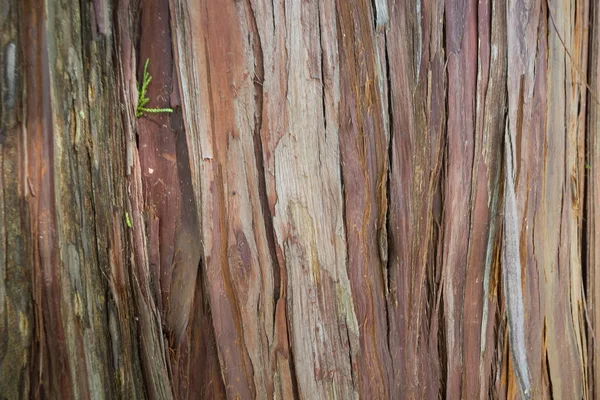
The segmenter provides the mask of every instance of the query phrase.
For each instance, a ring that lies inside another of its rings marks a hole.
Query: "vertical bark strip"
[[[391,7],[389,29],[386,34],[386,45],[390,127],[389,217],[388,223],[389,243],[388,267],[389,287],[387,302],[390,328],[388,338],[394,373],[390,398],[436,397],[441,394],[446,371],[443,362],[430,362],[447,356],[444,347],[444,323],[438,319],[444,311],[441,307],[441,269],[443,234],[442,184],[441,180],[446,151],[446,76],[444,48],[444,2],[400,2]]]
[[[444,195],[444,247],[443,300],[444,304],[447,354],[447,380],[446,395],[450,397],[468,396],[463,380],[463,371],[466,377],[477,375],[477,370],[469,371],[475,365],[466,361],[470,354],[479,349],[476,340],[467,340],[470,326],[466,324],[477,314],[470,313],[467,295],[467,284],[476,281],[476,275],[472,274],[467,265],[468,254],[474,251],[469,232],[472,228],[475,216],[472,211],[474,185],[472,173],[475,150],[475,118],[477,62],[478,58],[477,21],[477,9],[475,0],[446,1],[445,15],[448,85],[447,107],[448,111],[447,138],[447,184]],[[472,327],[479,325],[476,318]]]
[[[515,171],[515,151],[512,145],[512,139],[508,132],[505,141],[505,157],[504,228],[504,234],[502,254],[503,268],[503,284],[507,311],[509,344],[511,348],[512,360],[519,383],[521,395],[525,398],[530,398],[531,392],[530,376],[524,337],[525,333],[524,324],[525,317],[524,311],[519,243],[518,220],[514,187]]]
[[[340,146],[345,203],[346,238],[348,245],[348,270],[359,327],[361,352],[357,358],[355,375],[358,379],[360,397],[385,398],[390,396],[391,360],[386,336],[388,332],[387,307],[384,294],[387,290],[387,236],[386,232],[388,144],[384,113],[377,111],[383,103],[383,94],[378,83],[380,71],[376,65],[385,61],[378,58],[374,36],[373,11],[367,2],[338,1],[340,34],[343,39],[340,45],[340,63],[347,66],[341,73]]]
[[[221,0],[146,0],[36,1],[0,0],[0,398],[264,399],[363,398],[598,398],[599,262],[598,210],[600,7],[591,0]],[[148,107],[173,110],[136,116],[139,83],[147,59],[152,79],[147,89]]]
[[[588,360],[587,381],[590,387],[589,394],[590,398],[597,397],[600,392],[600,369],[597,365],[600,360],[600,348],[597,341],[598,336],[596,332],[600,332],[600,310],[597,306],[600,301],[600,286],[597,281],[600,274],[600,235],[597,231],[597,225],[600,220],[600,210],[598,202],[600,198],[600,169],[594,168],[600,161],[600,105],[598,101],[600,90],[600,7],[596,4],[590,4],[589,54],[588,87],[587,99],[588,103],[587,126],[585,133],[585,144],[584,165],[586,178],[585,183],[585,206],[583,214],[585,231],[583,232],[584,240],[582,251],[586,268],[583,272],[586,274],[585,300],[587,305],[586,309],[588,341],[587,345]]]

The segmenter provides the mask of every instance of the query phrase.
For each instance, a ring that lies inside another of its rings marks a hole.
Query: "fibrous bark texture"
[[[598,398],[600,393],[600,237],[596,224],[600,219],[600,4],[589,0],[0,0],[0,398],[70,399],[231,399]],[[136,116],[139,84],[148,59],[147,107],[173,110]]]

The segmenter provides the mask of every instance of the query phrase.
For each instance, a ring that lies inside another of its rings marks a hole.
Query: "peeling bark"
[[[597,333],[600,326],[598,273],[600,240],[597,232],[599,187],[600,8],[594,1],[522,0],[270,0],[98,0],[73,2],[0,0],[0,398],[280,398],[597,398],[599,385]],[[152,80],[147,91],[150,108],[171,108],[173,113],[148,113],[136,119],[137,85],[147,59]]]

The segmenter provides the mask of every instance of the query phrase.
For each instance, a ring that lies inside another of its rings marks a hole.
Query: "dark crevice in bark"
[[[118,361],[118,355],[115,349],[116,343],[113,343],[113,333],[118,329],[115,325],[116,304],[115,300],[111,294],[107,284],[104,289],[106,289],[103,294],[105,297],[105,306],[106,312],[104,322],[106,325],[107,335],[106,339],[108,352],[112,352],[108,358],[109,361],[107,367],[109,371],[109,376],[115,376],[119,368]],[[124,382],[120,382],[121,386],[119,388],[118,384],[113,381],[108,390],[114,395],[118,393],[122,395],[123,393],[122,387],[124,386]],[[113,316],[111,320],[111,315]]]
[[[291,327],[292,323],[291,318],[286,318],[286,336],[288,345],[288,349],[289,355],[287,359],[288,364],[290,371],[290,375],[292,383],[293,396],[294,400],[298,399],[302,399],[306,396],[300,396],[300,387],[298,383],[298,376],[295,363],[296,357],[295,351],[293,346],[291,333],[292,331]],[[288,300],[291,296],[293,299],[293,294],[290,295],[290,293],[294,293],[290,290],[291,285],[288,278],[286,291],[285,306],[286,314],[289,313],[289,302]],[[286,248],[282,251],[286,254]],[[283,245],[287,247],[287,243]]]
[[[255,12],[249,0],[247,0],[247,4],[250,10],[251,18],[250,22],[254,40],[252,44],[253,48],[255,63],[254,75],[253,79],[255,104],[256,105],[253,138],[256,168],[258,177],[258,187],[260,203],[265,227],[267,241],[273,267],[273,288],[274,292],[273,297],[274,302],[273,313],[273,321],[275,321],[276,310],[276,306],[281,294],[281,267],[276,252],[275,233],[273,225],[273,217],[268,202],[268,197],[266,185],[266,171],[264,163],[262,136],[262,120],[264,100],[264,55]]]
[[[271,0],[272,21],[273,34],[274,33],[276,32],[276,25],[275,8],[275,0]]]
[[[371,5],[372,9],[372,14],[373,18],[372,19],[374,28],[377,28],[377,11],[376,0],[370,0]]]
[[[438,361],[440,368],[440,398],[444,398],[447,396],[446,389],[446,384],[448,373],[448,367],[447,365],[448,357],[446,345],[446,327],[444,323],[445,319],[444,306],[444,286],[443,288],[444,273],[443,269],[444,263],[444,250],[443,246],[444,240],[444,230],[442,225],[445,219],[445,213],[444,194],[446,190],[445,184],[448,171],[448,148],[447,141],[445,141],[443,151],[443,157],[440,161],[442,171],[440,175],[439,193],[440,207],[438,238],[437,255],[437,266],[439,269],[438,297],[439,295],[438,306],[438,312],[440,324],[438,328]],[[446,111],[448,107],[448,102],[446,98]]]
[[[318,19],[317,29],[319,46],[320,54],[320,61],[321,83],[321,92],[322,96],[321,100],[322,104],[322,112],[324,124],[324,131],[325,141],[327,138],[327,124],[326,101],[326,95],[325,72],[325,62],[323,41],[322,30],[321,6],[321,2],[319,2]],[[319,157],[319,163],[321,163],[321,157]]]
[[[469,205],[469,225],[468,234],[470,239],[472,236],[474,223],[473,218],[475,211],[475,204],[478,179],[477,156],[480,152],[480,148],[482,139],[477,136],[477,120],[478,116],[477,109],[477,104],[479,100],[478,93],[479,82],[478,77],[480,71],[481,59],[481,53],[479,41],[481,40],[479,36],[479,18],[475,18],[475,25],[474,29],[477,34],[478,45],[476,46],[475,57],[478,65],[475,69],[475,92],[473,98],[472,110],[474,110],[472,131],[473,133],[473,152],[471,160],[471,185]],[[471,256],[473,241],[469,239],[467,249],[467,263]],[[484,116],[485,110],[485,92],[482,94],[483,98],[482,102],[481,115]],[[479,17],[479,2],[474,2],[475,6],[474,14]],[[488,72],[489,70],[489,60],[485,60],[488,64]]]
[[[415,14],[412,20],[414,25],[414,32],[413,49],[412,54],[415,54],[414,61],[414,75],[415,89],[419,86],[420,82],[421,74],[420,72],[422,63],[423,51],[423,37],[422,14],[422,5],[421,0],[415,0],[415,8],[414,10]]]
[[[494,387],[498,388],[502,383],[502,374],[505,367],[507,369],[509,357],[505,357],[508,353],[508,344],[506,340],[506,330],[507,322],[503,312],[501,312],[501,298],[498,298],[498,302],[494,314],[494,320],[495,324],[494,337],[495,340],[494,353],[495,358],[493,360],[492,369],[494,372],[495,383]],[[498,290],[502,291],[501,284],[499,284]],[[500,257],[500,251],[499,249],[497,257]],[[501,248],[501,242],[497,245]],[[499,274],[499,268],[496,273]]]
[[[284,40],[285,62],[285,73],[286,79],[285,86],[286,84],[285,95],[285,99],[289,99],[290,85],[290,78],[289,74],[290,70],[290,61],[288,45],[288,32],[287,11],[285,6],[286,2],[284,1],[282,5],[283,11],[283,19],[282,17],[284,28],[285,37]]]
[[[387,334],[386,343],[388,347],[388,352],[391,348],[390,337],[391,332],[390,309],[391,270],[390,265],[391,264],[389,250],[393,244],[391,242],[392,238],[389,232],[393,232],[390,220],[391,194],[391,190],[393,150],[394,123],[393,114],[392,85],[387,33],[384,33],[385,66],[387,90],[387,106],[388,128],[389,132],[388,141],[388,158],[386,183],[387,209],[385,222],[388,235],[386,236],[388,253],[386,263],[381,266],[385,269],[382,272],[384,277],[385,291],[385,296],[387,301],[384,302],[386,319]]]
[[[585,301],[584,307],[586,308],[585,312],[587,316],[588,290],[589,271],[588,268],[590,267],[588,257],[590,250],[588,240],[588,229],[589,225],[588,220],[589,208],[588,201],[590,196],[589,191],[591,177],[586,165],[584,169],[583,196],[582,202],[583,208],[581,220],[581,227],[579,232],[581,239],[580,256],[582,279],[583,298]],[[589,135],[586,129],[585,138],[584,153],[587,155]],[[591,325],[587,327],[593,335],[592,327]],[[584,163],[589,162],[584,157]],[[588,318],[585,319],[589,323]]]
[[[565,196],[570,193],[570,189],[571,183],[569,180],[565,180],[563,186],[560,191],[560,205],[559,220],[558,237],[562,239],[563,231],[563,224],[565,209]],[[560,262],[556,262],[555,265],[559,278],[562,272]],[[562,247],[558,246],[556,250],[556,260],[560,260]],[[565,151],[563,162],[564,162],[564,171],[568,171],[567,166],[567,156]],[[571,303],[570,298],[567,302]],[[566,131],[565,136],[566,138]],[[570,293],[570,287],[569,290]]]
[[[552,379],[550,371],[550,363],[548,354],[547,349],[545,353],[544,351],[543,357],[545,358],[546,369],[548,382],[548,395],[551,400],[555,399],[554,398],[553,386]],[[546,327],[544,323],[544,331],[546,331]]]
[[[346,258],[345,262],[346,266],[346,269],[348,269],[349,252],[348,236],[347,209],[347,198],[344,179],[344,173],[342,151],[339,139],[338,141],[338,150],[340,155],[338,164],[339,170],[341,197],[341,210],[343,229],[346,245],[345,247],[346,251]],[[337,32],[342,32],[342,30],[340,18],[340,14],[338,13],[335,20]],[[338,53],[342,54],[343,45],[342,41],[338,41]],[[340,5],[336,2],[336,7]],[[341,116],[338,118],[341,120]]]
[[[142,29],[142,11],[141,0],[139,1],[138,6],[131,17],[133,22],[131,24],[135,29],[135,31],[130,33],[132,39],[131,43],[135,46],[133,51],[135,55],[135,65],[130,66],[133,74],[134,74],[137,82],[141,82],[143,79],[143,68],[145,61],[140,60]],[[137,107],[137,99],[135,104],[133,105],[134,111],[134,119],[132,123],[134,128],[135,150],[139,152],[140,142],[138,122],[138,118],[135,112],[135,107]]]
[[[443,247],[444,239],[444,229],[442,225],[444,223],[445,213],[444,194],[446,189],[445,186],[447,180],[448,166],[448,142],[447,138],[448,126],[449,104],[448,97],[448,72],[447,68],[448,60],[448,55],[445,47],[446,41],[446,12],[444,7],[441,18],[441,22],[442,26],[440,30],[441,34],[440,43],[440,51],[444,59],[444,68],[442,73],[444,78],[444,91],[445,95],[444,102],[444,119],[440,134],[440,141],[443,140],[442,156],[440,163],[439,184],[438,182],[439,192],[439,204],[440,208],[439,221],[439,243],[443,244],[440,246],[438,258],[439,262],[437,266],[439,270],[440,277],[439,284],[440,291],[439,292],[440,298],[442,298],[443,285],[443,272],[442,267],[444,264],[444,251]],[[443,305],[443,298],[441,302]]]
[[[592,177],[591,168],[597,167],[591,165],[591,152],[593,149],[593,142],[592,135],[589,128],[593,115],[597,112],[599,105],[591,91],[597,79],[592,73],[596,58],[594,52],[596,50],[595,43],[593,38],[597,35],[594,17],[596,12],[597,2],[592,2],[590,5],[587,24],[590,28],[588,35],[590,43],[588,45],[587,70],[586,82],[590,83],[589,88],[586,92],[586,115],[584,118],[585,123],[583,160],[584,166],[583,199],[582,225],[581,230],[582,243],[580,251],[582,271],[583,298],[587,301],[584,304],[589,335],[591,338],[593,345],[587,347],[593,349],[597,346],[593,323],[589,318],[588,311],[588,303],[593,307],[593,296],[590,302],[588,295],[592,295],[592,291],[590,278],[595,275],[590,273],[591,266],[588,255],[591,251],[588,234],[588,230],[594,225],[590,223],[591,214],[589,205],[590,201],[593,197],[590,193],[590,189],[593,190]],[[589,367],[589,375],[588,379],[593,383],[594,367],[593,361]],[[591,392],[593,397],[594,391],[598,389],[592,386]]]
[[[437,341],[438,353],[438,360],[440,372],[439,377],[440,380],[439,385],[439,389],[438,398],[442,399],[447,397],[446,388],[446,380],[448,372],[447,362],[447,358],[445,330],[445,326],[441,325],[438,329]],[[440,299],[438,313],[438,320],[443,322],[445,317],[444,312],[444,304],[441,300],[442,289],[440,292]]]
[[[563,91],[563,98],[565,102],[563,110],[565,125],[561,127],[563,130],[564,145],[563,146],[563,170],[566,174],[563,188],[560,191],[561,199],[560,214],[559,212],[560,220],[558,237],[562,238],[564,228],[568,236],[568,226],[563,228],[563,216],[565,213],[565,202],[573,193],[572,188],[573,180],[569,179],[570,174],[568,155],[567,147],[569,132],[569,128],[566,124],[566,121],[569,121],[569,112],[567,104],[567,99],[569,99],[569,83],[567,78],[569,62],[567,58],[567,50],[562,39],[561,34],[554,23],[552,15],[552,10],[548,7],[548,26],[547,24],[548,38],[550,35],[550,24],[552,24],[554,31],[563,47],[564,51],[562,55],[564,66],[565,80],[564,78],[562,87]],[[560,262],[556,262],[556,267],[559,278],[561,273]],[[560,255],[562,246],[558,246],[557,253],[557,260],[560,260]],[[572,297],[570,295],[567,301],[570,305]],[[569,284],[569,293],[571,293],[571,288]],[[546,134],[550,134],[547,130]]]
[[[355,361],[352,352],[351,340],[348,327],[350,325],[346,319],[346,326],[343,328],[346,334],[346,338],[348,345],[348,357],[351,366],[355,365]],[[355,368],[351,367],[350,376],[351,376],[352,386],[357,389],[357,392],[360,392],[360,388],[358,380],[357,372]]]
[[[443,266],[445,261],[443,244],[445,231],[442,225],[444,223],[446,210],[444,202],[445,196],[448,171],[448,154],[449,150],[447,137],[448,131],[448,126],[447,122],[449,113],[448,88],[448,69],[447,71],[448,54],[445,47],[447,42],[446,35],[446,27],[447,21],[445,7],[441,16],[441,39],[440,37],[441,54],[446,56],[444,62],[444,93],[446,94],[444,100],[444,125],[440,136],[440,140],[444,140],[442,159],[440,160],[439,199],[440,202],[439,229],[438,264],[440,277],[439,284],[439,300],[438,312],[440,324],[438,331],[438,358],[440,378],[439,391],[438,398],[445,398],[447,395],[446,391],[448,372],[448,357],[446,345],[446,327],[444,323],[445,319],[445,305],[443,297],[444,292],[443,283],[444,275]]]
[[[496,381],[499,381],[505,367],[507,370],[510,357],[510,352],[507,329],[508,323],[508,318],[505,304],[504,291],[504,283],[502,276],[504,267],[501,263],[504,238],[504,206],[506,175],[506,169],[507,165],[504,161],[506,156],[506,149],[505,142],[509,116],[507,107],[505,110],[505,116],[503,124],[504,129],[502,131],[499,143],[500,148],[499,155],[499,186],[497,190],[497,214],[498,222],[494,252],[494,259],[490,273],[494,276],[497,303],[496,303],[494,327],[495,331],[495,338],[499,344],[495,346],[495,352],[497,363],[497,374]]]
[[[594,66],[596,48],[594,38],[597,33],[594,18],[596,12],[597,2],[592,2],[590,6],[587,24],[590,28],[588,36],[590,42],[588,45],[586,82],[590,83],[585,91],[586,105],[586,114],[583,119],[585,124],[584,135],[583,162],[584,166],[583,175],[583,196],[582,200],[583,206],[580,235],[582,239],[580,251],[582,282],[582,292],[587,338],[587,349],[590,359],[593,360],[598,347],[597,339],[595,334],[593,316],[590,316],[589,309],[594,307],[593,285],[592,280],[595,275],[591,273],[592,263],[596,260],[590,260],[590,255],[595,252],[589,241],[595,221],[590,222],[593,213],[590,209],[590,204],[593,199],[594,182],[592,180],[591,168],[596,167],[591,165],[590,153],[593,149],[593,141],[590,127],[593,116],[598,110],[598,104],[592,90],[598,80],[592,73]],[[598,391],[594,379],[596,366],[593,361],[588,363],[586,371],[587,379],[590,384],[589,392],[592,399]]]

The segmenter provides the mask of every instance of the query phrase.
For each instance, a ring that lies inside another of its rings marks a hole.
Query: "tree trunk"
[[[80,0],[0,0],[0,398],[246,399],[593,398],[600,396],[600,353],[594,332],[600,332],[600,147],[600,7],[595,0]],[[138,109],[146,59],[149,76],[146,111]]]

